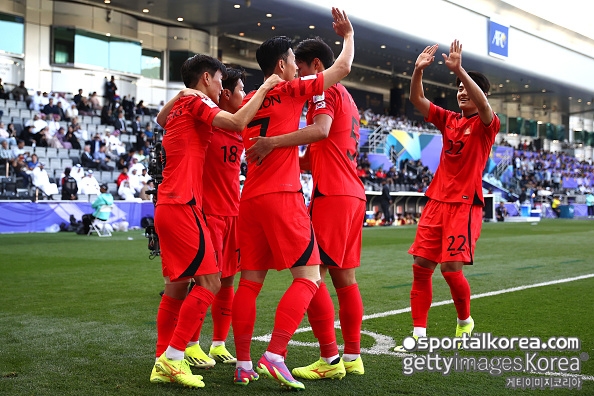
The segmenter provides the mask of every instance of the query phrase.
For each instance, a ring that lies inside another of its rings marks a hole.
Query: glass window
[[[187,51],[169,51],[169,81],[182,82],[181,71],[181,67],[184,62],[189,58],[195,55],[194,53]]]
[[[106,36],[76,30],[74,46],[74,61],[77,66],[81,65],[98,66],[107,69],[109,68],[109,43]]]
[[[75,30],[71,28],[57,27],[53,27],[52,31],[53,43],[53,63],[58,64],[67,64],[74,65],[74,42]]]
[[[0,37],[5,38],[0,41],[0,51],[13,54],[22,55],[24,54],[24,18],[0,13]]]
[[[141,73],[143,77],[154,79],[163,79],[162,70],[162,52],[152,51],[143,48],[141,58]]]
[[[135,42],[111,37],[109,39],[109,69],[136,74],[141,74],[141,46],[139,42]]]

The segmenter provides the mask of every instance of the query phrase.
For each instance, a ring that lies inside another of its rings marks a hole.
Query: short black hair
[[[182,64],[181,69],[182,80],[187,88],[194,88],[198,82],[201,76],[204,72],[208,72],[212,76],[216,75],[217,70],[220,70],[224,80],[227,76],[226,67],[217,59],[207,55],[198,54],[189,58]]]
[[[315,58],[320,59],[325,69],[331,67],[334,62],[334,54],[330,46],[323,41],[320,37],[314,37],[316,38],[304,40],[298,44],[294,51],[296,60],[299,61],[304,62],[309,66]]]
[[[292,43],[291,39],[285,36],[276,36],[265,41],[259,46],[256,52],[256,59],[265,77],[272,75],[276,66],[277,62],[281,59],[286,61],[288,57],[288,53],[289,49],[292,49]]]
[[[479,87],[485,94],[489,94],[488,93],[490,89],[490,83],[487,77],[481,73],[476,71],[468,71],[467,73],[471,78]],[[456,87],[459,87],[461,81],[458,77],[456,80]]]
[[[228,65],[226,70],[227,72],[227,78],[222,82],[223,89],[228,89],[233,93],[235,88],[240,79],[245,85],[246,76],[246,72],[242,67],[234,65]]]

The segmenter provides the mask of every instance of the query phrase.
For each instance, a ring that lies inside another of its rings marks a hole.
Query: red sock
[[[232,322],[236,352],[238,361],[251,361],[250,352],[251,342],[256,316],[256,300],[263,284],[244,279],[240,279],[238,288],[233,301],[232,316]]]
[[[471,293],[469,284],[464,275],[462,270],[452,272],[442,272],[443,275],[450,288],[450,291],[456,308],[458,317],[461,320],[466,320],[470,315],[470,297]]]
[[[228,335],[231,324],[232,316],[231,316],[234,293],[234,286],[229,286],[227,287],[221,287],[219,292],[216,295],[211,308],[211,312],[213,323],[213,334],[212,341],[225,341]]]
[[[344,354],[360,354],[361,329],[363,314],[363,305],[361,296],[357,283],[348,286],[336,289],[339,303],[339,315],[342,333],[344,341]]]
[[[157,332],[156,353],[156,357],[160,357],[165,351],[169,344],[177,323],[179,313],[183,300],[175,299],[166,295],[163,295],[158,309],[157,318]]]
[[[432,277],[434,270],[426,268],[413,264],[413,282],[410,294],[411,310],[414,327],[421,327],[426,328],[428,315],[432,300]]]
[[[277,307],[272,335],[267,351],[286,357],[288,343],[299,325],[313,297],[316,293],[318,289],[317,285],[310,280],[303,278],[296,278],[284,294]]]
[[[205,288],[196,284],[192,289],[183,302],[179,314],[178,324],[175,329],[169,345],[175,349],[183,351],[194,335],[199,335],[208,308],[212,303],[215,297],[212,292]]]
[[[312,299],[307,310],[308,319],[313,331],[314,335],[318,340],[320,347],[320,353],[321,357],[328,358],[338,355],[338,350],[334,326],[334,319],[335,315],[333,303],[325,283],[321,283],[316,293]]]

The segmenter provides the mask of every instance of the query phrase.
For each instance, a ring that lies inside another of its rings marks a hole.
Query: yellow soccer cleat
[[[217,362],[204,353],[199,344],[195,344],[186,348],[184,357],[188,361],[189,365],[197,368],[201,368],[206,369],[214,367]]]
[[[209,357],[217,361],[221,362],[225,364],[235,364],[237,360],[226,348],[225,345],[220,345],[215,347],[211,345],[209,352]]]
[[[177,360],[168,359],[164,352],[155,364],[156,371],[162,375],[168,377],[171,381],[169,382],[176,382],[184,386],[192,388],[201,388],[205,386],[204,382],[202,380],[202,376],[194,375],[192,373],[189,364],[185,359]]]
[[[296,377],[310,380],[327,379],[342,379],[346,374],[345,367],[342,359],[336,364],[332,365],[327,363],[321,358],[319,360],[307,366],[294,368],[291,373]]]
[[[358,358],[352,361],[348,362],[344,361],[344,366],[347,374],[363,375],[365,371],[364,368],[363,362],[361,357],[358,357]]]

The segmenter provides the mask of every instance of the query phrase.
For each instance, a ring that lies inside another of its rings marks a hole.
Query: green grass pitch
[[[0,262],[0,395],[168,395],[217,394],[274,395],[288,393],[271,380],[264,378],[244,388],[232,384],[233,368],[222,364],[202,373],[206,387],[197,391],[174,385],[153,385],[148,380],[154,360],[155,320],[162,283],[159,259],[149,260],[146,240],[140,230],[104,238],[82,236],[69,233],[47,234],[0,234],[1,257]],[[485,295],[472,301],[472,314],[476,322],[475,332],[487,332],[497,336],[580,337],[581,352],[546,352],[545,356],[575,356],[584,351],[589,355],[581,364],[582,390],[549,390],[542,394],[594,394],[594,277],[530,288],[521,287],[594,274],[593,246],[594,222],[574,220],[544,220],[538,223],[485,223],[476,250],[474,266],[464,268],[474,295]],[[362,342],[366,375],[345,377],[342,381],[305,382],[307,395],[470,395],[541,394],[539,390],[511,390],[505,388],[507,377],[539,376],[512,372],[499,376],[478,372],[459,372],[445,376],[438,372],[403,375],[403,356],[395,356],[389,348],[412,332],[410,312],[403,312],[409,305],[412,258],[406,253],[414,237],[416,227],[378,227],[364,230],[362,264],[357,276],[365,307]],[[271,272],[258,299],[258,315],[254,336],[261,337],[271,332],[275,306],[290,281],[290,274]],[[305,318],[290,347],[287,363],[290,368],[311,363],[319,356]],[[432,308],[429,314],[428,335],[440,337],[455,335],[455,306],[446,303]],[[434,277],[434,303],[451,299],[446,283],[438,270]],[[461,351],[460,356],[519,356],[521,351],[496,352]],[[208,317],[202,331],[201,344],[205,350],[210,344],[211,322]],[[264,351],[267,343],[255,340],[251,346],[254,363]],[[514,288],[519,290],[492,295],[483,294]],[[330,291],[338,308],[334,289],[329,285]],[[234,351],[231,334],[227,344]],[[338,342],[343,342],[337,329]]]

